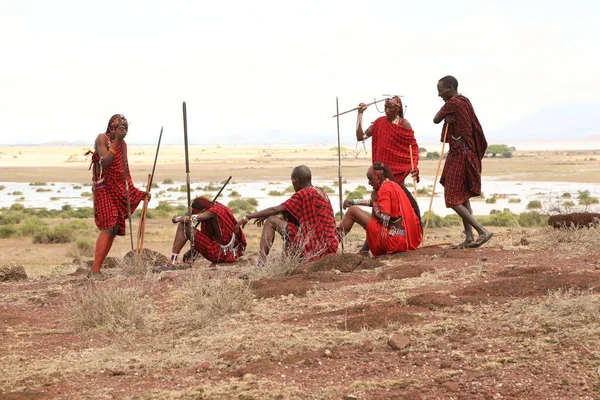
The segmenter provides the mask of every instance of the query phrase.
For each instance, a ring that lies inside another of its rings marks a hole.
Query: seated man
[[[356,222],[366,230],[367,240],[371,253],[375,256],[413,250],[421,244],[422,238],[422,231],[419,208],[416,202],[408,190],[397,182],[389,167],[376,161],[368,170],[367,175],[369,184],[373,187],[373,192],[370,200],[344,200],[344,208],[350,207],[338,227],[339,235],[344,235],[350,231]],[[355,205],[373,206],[373,213],[369,214]]]
[[[194,255],[199,254],[213,263],[229,263],[234,262],[244,253],[246,242],[243,232],[234,232],[236,220],[229,208],[217,202],[212,202],[203,197],[197,197],[192,203],[192,213],[191,220],[192,224],[200,223],[200,229],[193,229],[193,239]],[[177,269],[177,260],[179,253],[187,243],[186,228],[190,218],[186,216],[174,216],[171,221],[178,224],[178,226],[173,244],[171,258],[166,266],[159,270],[172,270]],[[184,262],[189,262],[190,255],[188,251],[184,256]]]
[[[294,168],[291,177],[295,193],[292,197],[280,205],[245,215],[237,224],[236,229],[243,228],[250,219],[255,219],[256,224],[263,227],[260,243],[259,265],[263,265],[273,243],[275,231],[283,237],[285,244],[284,251],[297,251],[302,252],[305,262],[313,262],[328,254],[337,253],[338,243],[335,218],[331,204],[327,195],[322,189],[312,186],[311,179],[311,170],[306,166],[302,165]],[[279,214],[283,214],[283,219],[275,216]]]

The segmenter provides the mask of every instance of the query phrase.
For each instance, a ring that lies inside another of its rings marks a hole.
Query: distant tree
[[[494,144],[487,147],[485,154],[487,155],[491,154],[492,157],[496,157],[497,154],[501,154],[503,158],[508,158],[512,157],[513,149],[513,148],[506,146],[508,145],[500,144]]]
[[[435,160],[440,158],[440,154],[436,151],[432,152],[427,152],[425,158],[429,160]]]
[[[426,153],[427,151],[427,149],[423,147],[419,147],[419,153]]]

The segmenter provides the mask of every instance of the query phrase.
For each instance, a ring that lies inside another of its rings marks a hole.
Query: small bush
[[[496,197],[489,197],[491,198],[487,198],[485,201],[486,204],[495,204],[497,201]]]
[[[422,187],[418,189],[417,192],[418,195],[423,195],[428,196],[432,193],[430,191],[427,187]]]
[[[250,310],[252,305],[253,295],[247,282],[234,278],[222,278],[206,279],[197,273],[191,273],[188,280],[184,281],[180,294],[182,307],[177,313],[177,322],[186,329],[199,329],[214,323],[223,316],[240,312]]]
[[[562,198],[567,199],[571,199],[572,197],[572,195],[570,193],[566,192],[562,194],[561,197]]]
[[[166,179],[164,179],[162,183],[163,184],[172,184],[174,183],[172,179],[168,178]]]
[[[0,214],[0,225],[6,225],[17,224],[21,222],[23,218],[23,214],[16,212],[8,212],[6,213]]]
[[[363,193],[359,191],[351,191],[353,192],[349,192],[346,197],[347,200],[359,199],[363,199],[364,197]]]
[[[20,204],[12,204],[9,209],[9,210],[14,211],[21,211],[25,210],[25,209],[24,205]]]
[[[335,193],[335,190],[330,187],[325,185],[326,186],[321,186],[321,188],[324,192],[328,194],[332,194]]]
[[[90,192],[84,191],[86,192],[83,192],[79,195],[82,197],[91,197],[94,195]]]
[[[0,239],[11,238],[9,237],[17,236],[18,232],[18,229],[13,225],[1,225],[0,228]]]
[[[42,221],[35,219],[28,219],[22,223],[19,227],[19,231],[20,235],[25,236],[31,236],[48,231],[48,224]]]
[[[76,247],[80,254],[85,257],[90,257],[94,256],[95,244],[94,242],[88,239],[78,239],[76,242]]]
[[[30,181],[29,186],[45,186],[48,184],[45,182],[31,182]]]
[[[253,198],[246,198],[242,199],[237,199],[230,201],[227,205],[232,211],[233,214],[240,214],[251,213],[255,211],[258,204],[257,200]]]
[[[526,207],[527,209],[531,210],[540,209],[542,208],[542,204],[541,203],[539,200],[531,200]]]
[[[72,313],[74,322],[77,328],[84,330],[98,330],[114,332],[145,328],[153,314],[154,309],[152,301],[144,289],[133,287],[107,288],[100,289],[93,287],[75,293],[69,300],[69,309]]]
[[[575,203],[571,201],[566,201],[562,203],[563,206],[569,208],[575,207]]]
[[[241,197],[240,193],[234,190],[233,190],[229,193],[229,197],[237,198]]]
[[[521,203],[521,199],[519,198],[510,198],[508,202],[511,203]]]
[[[78,190],[82,189],[82,185],[73,185],[72,188],[76,190]]]
[[[431,211],[431,213],[429,217],[428,227],[431,228],[449,227],[455,224],[450,218],[447,219],[440,216]],[[427,222],[427,217],[430,213],[426,211],[422,217],[422,221]]]
[[[425,159],[430,160],[438,160],[440,157],[440,153],[436,151],[432,152],[427,152],[425,158]]]
[[[16,191],[12,192],[12,195],[17,196],[22,196],[23,194],[23,192],[19,191]]]
[[[36,192],[52,192],[53,190],[49,188],[42,188],[40,187],[36,189]]]
[[[268,194],[270,196],[283,196],[284,193],[278,191],[272,190],[273,191],[269,191]]]
[[[518,215],[518,224],[522,227],[539,227],[547,225],[548,217],[541,214],[535,211],[528,212],[524,212]]]

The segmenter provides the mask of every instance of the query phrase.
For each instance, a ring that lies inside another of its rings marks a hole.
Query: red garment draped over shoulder
[[[303,250],[305,262],[313,262],[328,254],[337,253],[338,243],[335,219],[332,206],[326,193],[321,188],[309,187],[298,191],[289,199],[281,204],[289,216],[284,214],[288,221],[286,246]]]
[[[448,99],[435,117],[441,119],[451,115],[456,121],[449,125],[446,140],[450,148],[439,183],[444,186],[445,205],[450,208],[460,205],[472,197],[479,196],[481,192],[481,175],[482,167],[481,163],[487,148],[487,142],[481,125],[469,100],[465,96],[459,95]],[[445,122],[442,132],[441,140],[443,140],[446,124]]]
[[[392,236],[388,233],[385,237],[382,237],[382,231],[383,227],[381,222],[375,218],[371,219],[367,225],[366,232],[370,251],[375,256],[413,250],[417,248],[422,242],[422,230],[419,219],[407,195],[397,183],[390,181],[385,181],[378,190],[377,195],[377,199],[373,205],[380,207],[382,213],[389,214],[393,219],[402,216],[402,227],[405,235],[399,234]]]
[[[104,230],[117,226],[117,235],[125,235],[125,221],[128,217],[127,194],[125,182],[126,175],[130,194],[130,204],[132,215],[146,193],[139,190],[135,187],[131,177],[127,160],[127,144],[122,141],[122,148],[118,146],[112,149],[110,138],[106,135],[108,139],[108,145],[115,153],[113,160],[110,165],[106,168],[101,169],[101,173],[97,176],[94,169],[93,183],[95,222],[99,230]],[[100,163],[100,156],[95,152],[92,157],[93,164]],[[125,166],[122,159],[125,158]]]
[[[419,151],[417,142],[415,138],[413,130],[402,127],[402,120],[399,121],[397,125],[389,121],[387,117],[383,116],[374,121],[372,125],[372,162],[382,162],[388,166],[398,181],[403,184],[405,179],[409,174],[411,170],[410,147],[412,147],[413,162],[416,169],[418,167],[419,157]]]

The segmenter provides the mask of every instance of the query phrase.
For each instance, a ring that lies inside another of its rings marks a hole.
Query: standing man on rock
[[[92,156],[93,184],[95,223],[100,231],[96,243],[94,259],[91,271],[89,275],[91,279],[101,278],[100,268],[111,248],[116,235],[124,236],[126,231],[125,221],[128,217],[127,185],[129,190],[130,209],[132,213],[147,194],[150,198],[150,194],[135,188],[130,174],[127,157],[127,145],[124,140],[128,131],[128,120],[121,114],[115,114],[110,119],[105,133],[99,134],[96,139],[94,152]]]
[[[491,239],[493,235],[475,220],[470,203],[470,198],[481,195],[481,175],[482,167],[481,162],[487,147],[487,142],[483,131],[470,100],[457,92],[458,80],[452,76],[445,76],[438,81],[437,85],[438,95],[443,99],[445,103],[432,120],[436,124],[445,121],[442,131],[441,141],[449,144],[449,150],[440,180],[440,184],[444,186],[444,194],[446,207],[453,209],[462,219],[465,233],[465,241],[450,248],[474,248],[479,247]],[[473,228],[478,232],[478,238],[474,239]]]

